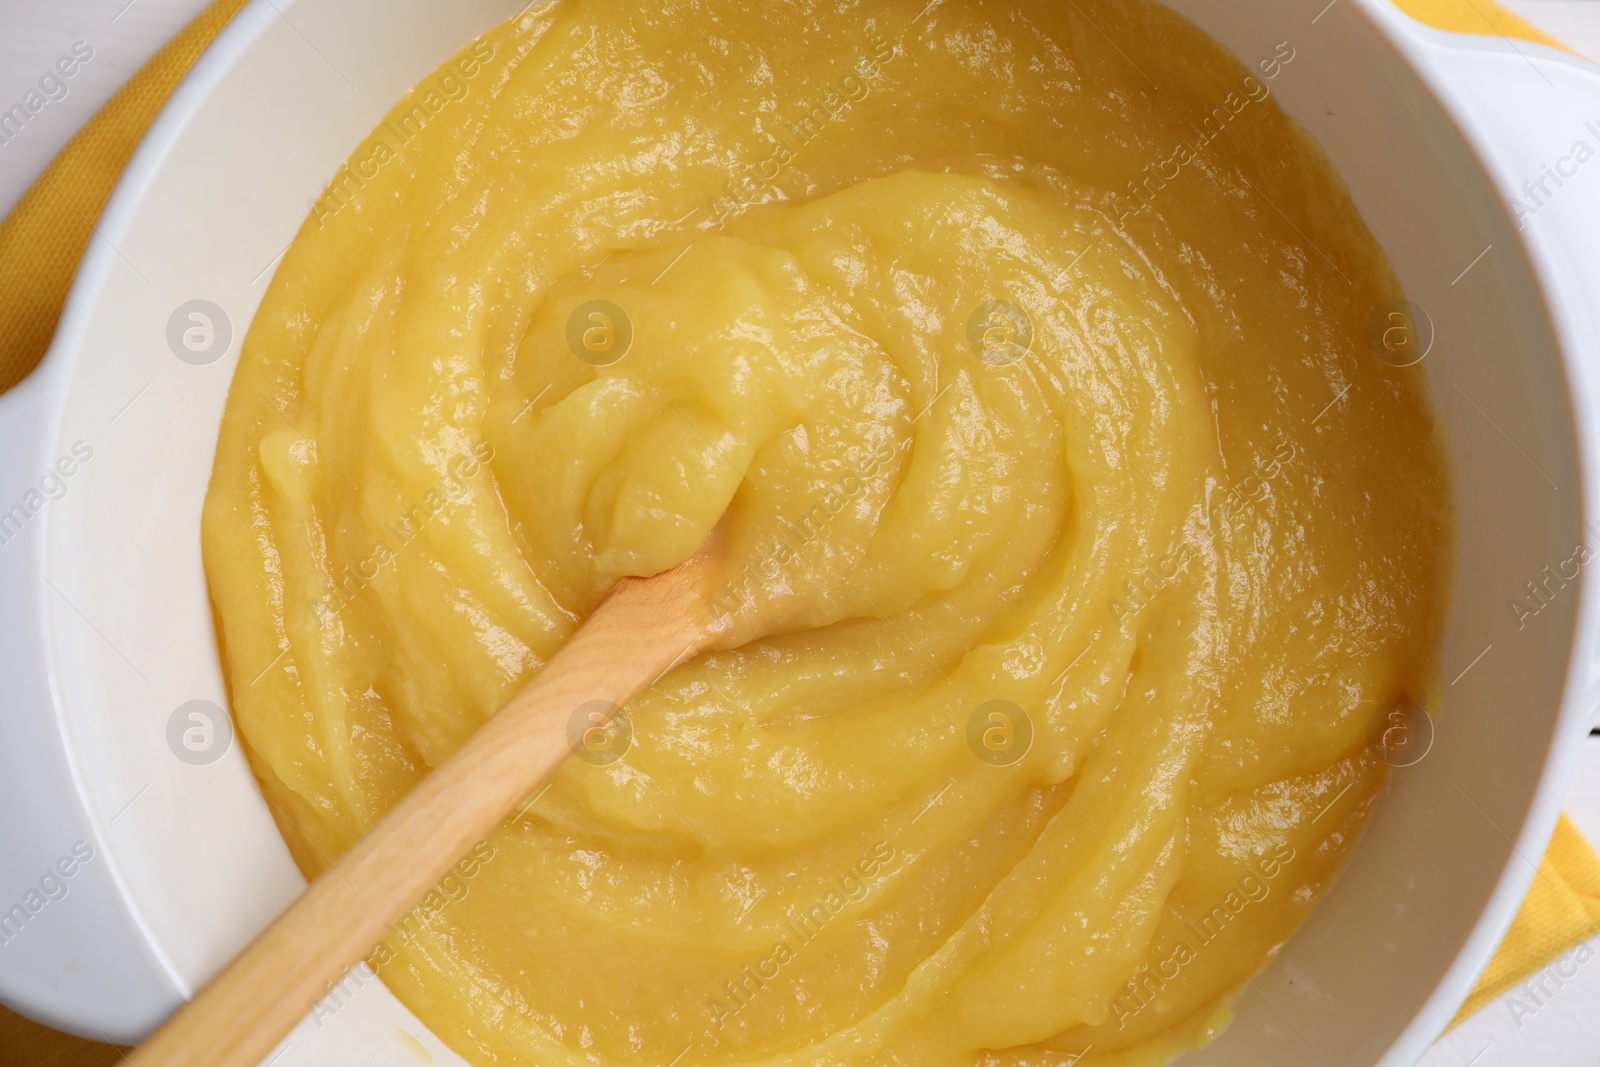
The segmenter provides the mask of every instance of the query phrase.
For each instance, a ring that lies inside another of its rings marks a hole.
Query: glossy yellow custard
[[[807,2],[554,0],[488,32],[416,88],[337,172],[285,258],[243,346],[205,509],[204,548],[240,733],[299,864],[318,873],[518,689],[622,575],[652,575],[687,558],[723,520],[729,552],[714,595],[725,609],[764,620],[770,637],[677,667],[603,731],[575,718],[578,757],[405,917],[370,959],[385,981],[451,1046],[481,1065],[1157,1064],[1217,1033],[1234,993],[1296,929],[1346,858],[1385,778],[1373,723],[1428,692],[1447,591],[1451,493],[1420,370],[1377,345],[1400,290],[1321,151],[1271,99],[1296,58],[1289,42],[1245,65],[1166,8],[1129,0]]]

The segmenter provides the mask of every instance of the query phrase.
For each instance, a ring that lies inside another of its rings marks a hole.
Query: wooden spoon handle
[[[702,589],[707,552],[651,579],[623,579],[560,651],[509,702],[444,763],[430,773],[334,866],[323,872],[304,893],[219,974],[128,1058],[138,1067],[255,1067],[326,992],[330,983],[371,952],[397,918],[424,896],[450,867],[548,779],[571,752],[567,729],[576,709],[594,700],[621,706],[674,665],[707,646],[710,626]]]

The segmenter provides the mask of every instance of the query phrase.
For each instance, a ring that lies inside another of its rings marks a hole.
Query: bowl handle
[[[139,920],[129,911],[109,852],[88,811],[54,706],[57,697],[44,666],[49,660],[45,621],[49,610],[71,610],[48,600],[55,595],[45,581],[45,530],[62,483],[46,475],[62,460],[56,444],[66,368],[62,359],[50,359],[0,399],[0,675],[6,682],[0,701],[0,809],[10,813],[0,826],[0,1003],[52,1026],[97,1040],[132,1041],[183,997],[168,968],[155,954]]]
[[[1585,455],[1600,458],[1600,239],[1600,67],[1569,52],[1534,42],[1442,31],[1423,25],[1384,4],[1384,17],[1397,31],[1396,40],[1443,101],[1494,179],[1549,298],[1551,317],[1568,358]],[[1588,530],[1597,532],[1596,492],[1600,479],[1586,478]]]

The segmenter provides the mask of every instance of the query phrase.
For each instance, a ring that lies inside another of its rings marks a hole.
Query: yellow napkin
[[[234,15],[245,0],[215,0],[159,52],[73,138],[0,226],[0,393],[9,388],[35,367],[49,345],[68,289],[102,208],[125,164],[165,100],[205,47]],[[1507,935],[1456,1022],[1600,930],[1600,862],[1571,822],[1563,815],[1530,892]],[[1420,21],[1447,30],[1515,36],[1548,44],[1557,43],[1515,15],[1485,0],[1394,0],[1398,7]],[[8,1022],[0,1010],[0,1038],[5,1037]],[[62,1064],[88,1061],[63,1057]]]
[[[243,5],[245,0],[216,0],[146,63],[65,146],[0,226],[0,393],[11,388],[36,366],[49,346],[67,293],[102,209],[136,146],[180,80],[212,40]]]
[[[1533,883],[1508,932],[1477,985],[1452,1022],[1453,1027],[1500,994],[1600,932],[1600,860],[1565,813],[1561,816]]]
[[[1396,7],[1418,21],[1435,28],[1464,33],[1516,37],[1564,49],[1563,45],[1520,17],[1489,0],[1391,0]]]

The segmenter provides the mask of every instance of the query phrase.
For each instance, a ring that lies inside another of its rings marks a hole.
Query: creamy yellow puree
[[[1243,65],[1169,10],[1129,0],[816,2],[556,0],[494,29],[417,87],[338,171],[287,254],[242,348],[205,511],[204,548],[240,733],[299,864],[318,873],[550,658],[618,576],[654,574],[688,557],[727,513],[728,563],[715,594],[730,611],[766,618],[773,636],[678,667],[628,706],[628,729],[576,724],[583,755],[449,875],[372,956],[386,982],[456,1049],[479,1064],[1068,1064],[1156,1064],[1216,1033],[1232,997],[1302,922],[1347,855],[1385,778],[1373,727],[1397,700],[1426,698],[1445,595],[1450,493],[1420,371],[1373,349],[1399,288],[1320,149],[1270,99],[1275,79],[1295,76],[1292,42]]]

